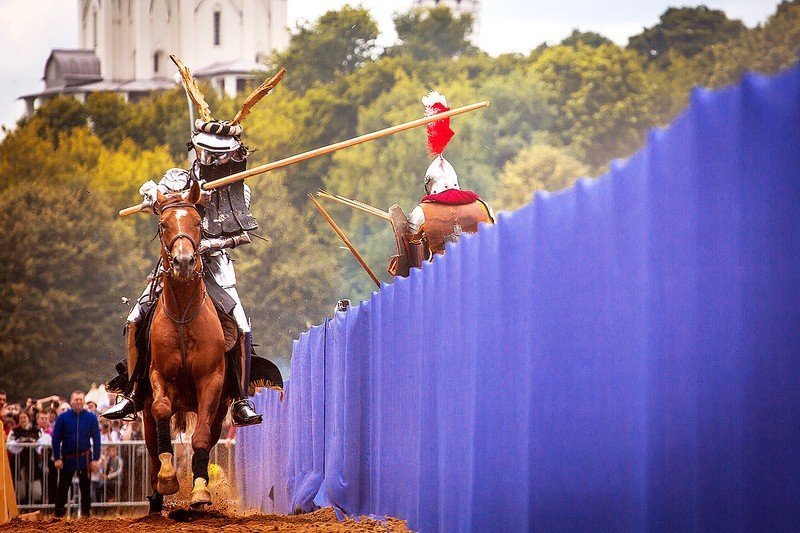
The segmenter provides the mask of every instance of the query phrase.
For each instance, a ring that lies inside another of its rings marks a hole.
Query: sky
[[[483,0],[479,17],[479,31],[474,41],[482,49],[494,55],[506,52],[528,52],[542,42],[557,43],[575,28],[585,31],[597,31],[621,45],[627,44],[627,38],[657,23],[659,16],[668,6],[697,5],[704,4],[712,8],[725,10],[729,18],[739,18],[749,27],[762,23],[775,11],[778,0],[709,0],[705,2],[652,0],[526,0]],[[3,75],[0,79],[0,124],[11,127],[24,110],[23,102],[16,100],[19,96],[39,91],[44,87],[42,79],[45,61],[53,48],[75,48],[78,40],[78,0],[0,0],[0,24],[4,34],[0,42],[0,55]],[[359,4],[369,9],[378,22],[381,30],[380,45],[390,45],[396,37],[391,20],[393,13],[407,10],[412,0],[364,0],[357,2],[342,0],[288,0],[289,28],[303,21],[312,21],[326,11],[347,4]]]

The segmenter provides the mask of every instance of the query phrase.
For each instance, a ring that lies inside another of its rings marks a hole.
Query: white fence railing
[[[92,508],[147,506],[150,493],[150,463],[144,440],[103,443],[101,449],[100,469],[91,476]],[[11,442],[7,446],[18,506],[23,511],[53,509],[56,489],[59,477],[64,473],[53,466],[51,446],[32,442]],[[224,475],[229,480],[234,480],[234,453],[235,439],[222,439],[210,452],[210,463],[214,472],[212,476]],[[178,470],[184,466],[191,471],[191,441],[174,440],[172,445]],[[80,513],[80,494],[77,477],[74,477],[67,502],[67,511]]]

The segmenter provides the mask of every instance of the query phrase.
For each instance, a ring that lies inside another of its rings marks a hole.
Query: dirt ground
[[[319,509],[311,513],[296,515],[267,515],[251,511],[242,511],[237,504],[235,494],[224,475],[213,471],[209,488],[212,494],[213,506],[203,510],[192,510],[188,504],[192,479],[191,472],[181,466],[187,462],[179,460],[178,472],[181,490],[175,495],[164,498],[164,510],[161,514],[143,515],[144,510],[133,514],[75,519],[56,519],[50,514],[39,515],[37,520],[28,521],[17,518],[6,524],[0,525],[0,532],[94,533],[139,532],[198,532],[207,533],[211,530],[219,530],[227,533],[252,532],[384,532],[399,533],[408,531],[405,521],[388,517],[379,521],[368,517],[339,521],[333,508]]]
[[[211,530],[219,530],[230,533],[249,532],[407,532],[405,521],[391,518],[379,521],[370,518],[350,519],[340,522],[332,508],[323,508],[308,514],[291,515],[240,514],[228,511],[198,511],[183,509],[135,518],[103,518],[59,519],[47,517],[40,521],[24,521],[17,518],[6,524],[0,526],[0,532],[23,532],[76,533],[80,532],[107,533],[119,531],[132,532],[200,532],[207,533]]]

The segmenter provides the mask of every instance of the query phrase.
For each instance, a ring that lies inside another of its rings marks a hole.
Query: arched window
[[[159,72],[161,64],[161,61],[163,54],[161,51],[156,51],[153,55],[153,72],[156,76]]]
[[[217,10],[213,14],[213,45],[221,45],[221,12]]]

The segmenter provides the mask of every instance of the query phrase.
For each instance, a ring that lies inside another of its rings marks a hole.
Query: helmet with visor
[[[192,144],[195,149],[199,163],[206,166],[221,165],[231,161],[242,162],[247,156],[247,150],[241,143],[238,137],[221,135],[200,131],[192,134]]]

